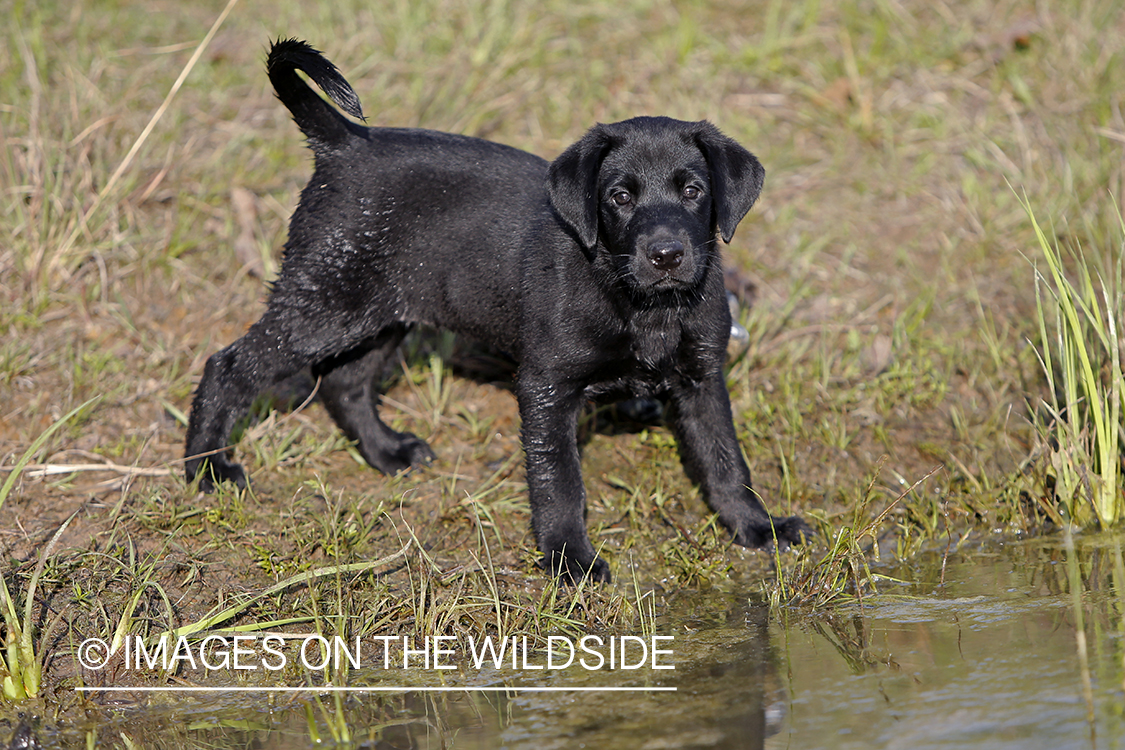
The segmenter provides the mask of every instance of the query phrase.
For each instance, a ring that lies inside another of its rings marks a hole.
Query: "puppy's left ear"
[[[710,170],[712,195],[716,216],[716,224],[724,242],[729,243],[738,224],[759,197],[764,182],[765,170],[755,156],[735,141],[724,135],[711,123],[703,121],[695,137],[696,143],[707,162]]]
[[[576,234],[584,249],[588,251],[596,244],[598,232],[598,178],[602,161],[612,145],[612,139],[604,127],[598,125],[591,129],[577,142],[568,148],[549,165],[547,184],[549,200],[558,217]]]

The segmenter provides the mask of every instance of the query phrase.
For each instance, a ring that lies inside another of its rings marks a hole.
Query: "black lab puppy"
[[[771,518],[756,495],[738,443],[722,369],[731,324],[716,235],[727,241],[759,195],[765,172],[755,157],[709,123],[645,117],[593,128],[553,162],[489,141],[425,130],[363,127],[346,119],[296,75],[301,69],[347,113],[363,119],[356,94],[333,65],[305,42],[286,40],[273,44],[267,60],[270,80],[315,152],[315,171],[291,220],[283,266],[264,315],[241,339],[209,358],[192,406],[186,446],[186,474],[207,492],[224,479],[245,487],[246,475],[229,457],[228,436],[261,389],[308,367],[321,378],[320,395],[328,411],[372,466],[389,475],[432,460],[435,455],[419,437],[390,429],[378,416],[380,374],[410,325],[423,322],[477,338],[515,356],[520,363],[516,382],[534,532],[549,570],[572,579],[610,580],[608,565],[598,558],[585,529],[585,495],[576,436],[576,419],[585,400],[668,395],[686,467],[738,544],[798,543],[809,529],[800,518]]]

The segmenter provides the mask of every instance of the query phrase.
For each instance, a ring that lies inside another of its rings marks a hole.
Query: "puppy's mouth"
[[[678,278],[670,273],[666,273],[654,282],[649,285],[652,287],[662,289],[681,288],[690,286],[690,279],[684,279]]]
[[[662,296],[668,294],[675,295],[689,291],[695,286],[696,282],[694,274],[690,274],[666,272],[656,275],[649,271],[643,275],[631,274],[632,287],[635,293],[644,296]]]

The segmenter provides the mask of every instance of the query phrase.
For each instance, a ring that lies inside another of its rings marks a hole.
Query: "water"
[[[788,610],[773,614],[748,594],[680,592],[669,598],[657,624],[661,633],[674,635],[674,670],[560,670],[550,675],[522,667],[457,673],[449,684],[593,687],[676,687],[676,692],[527,693],[469,692],[309,696],[244,694],[153,695],[144,710],[130,707],[108,712],[93,724],[39,721],[36,728],[43,746],[71,746],[93,740],[98,747],[222,747],[301,748],[320,746],[388,748],[770,748],[974,748],[1003,749],[1125,748],[1125,649],[1121,593],[1113,583],[1114,547],[1104,539],[1079,540],[1078,554],[1093,697],[1092,711],[1084,696],[1066,559],[1057,538],[1000,544],[953,556],[937,553],[882,572],[906,582],[883,584],[881,595],[825,615]],[[383,684],[394,675],[356,672],[352,684]]]
[[[919,585],[902,598],[888,596],[869,603],[849,619],[840,616],[793,625],[778,636],[790,646],[789,717],[780,735],[766,744],[770,747],[894,748],[975,748],[1004,749],[1125,747],[1125,704],[1121,608],[1112,591],[1087,591],[1084,602],[1095,697],[1093,739],[1087,714],[1077,653],[1074,609],[1067,586],[1065,559],[1056,547],[1034,542],[1008,546],[999,553],[954,559],[945,570],[945,586]],[[1087,581],[1103,585],[1105,577],[1092,567],[1107,561],[1106,549],[1083,551]]]

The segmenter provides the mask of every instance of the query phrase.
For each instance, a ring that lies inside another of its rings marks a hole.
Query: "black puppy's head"
[[[764,169],[755,157],[708,122],[686,122],[665,118],[644,117],[595,127],[550,164],[547,189],[554,210],[593,258],[600,251],[607,253],[618,277],[635,290],[642,292],[690,288],[698,283],[713,255],[716,233],[729,242],[737,225],[757,199],[764,179]]]

